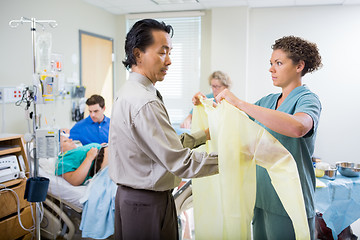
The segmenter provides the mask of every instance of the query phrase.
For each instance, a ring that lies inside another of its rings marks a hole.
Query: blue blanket
[[[92,180],[89,184],[86,195],[82,214],[82,218],[80,226],[80,230],[82,231],[82,237],[85,238],[104,239],[110,236],[114,233],[114,222],[115,202],[115,198],[117,187],[115,183],[111,180],[108,174],[108,166],[98,173]]]

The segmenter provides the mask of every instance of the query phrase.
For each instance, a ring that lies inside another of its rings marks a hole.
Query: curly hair
[[[316,44],[310,42],[298,37],[292,36],[286,36],[274,41],[276,42],[272,45],[272,49],[275,50],[280,49],[284,51],[293,62],[295,64],[299,63],[301,60],[304,61],[305,65],[301,75],[303,76],[307,73],[310,73],[317,70],[322,67],[321,58],[319,51]]]
[[[163,31],[167,33],[172,37],[174,33],[174,31],[171,25],[167,25],[163,22],[158,21],[153,19],[144,19],[135,23],[127,34],[125,42],[125,52],[126,56],[124,61],[121,61],[128,70],[134,65],[136,65],[136,59],[133,52],[134,48],[139,48],[143,52],[145,52],[145,49],[154,42],[152,31],[156,30]]]

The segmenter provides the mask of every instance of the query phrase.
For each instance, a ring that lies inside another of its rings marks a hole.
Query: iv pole
[[[13,28],[17,28],[20,24],[29,23],[31,23],[32,43],[32,51],[33,69],[33,73],[35,77],[36,71],[36,24],[40,24],[44,29],[44,24],[48,24],[51,28],[55,28],[57,26],[57,22],[54,20],[37,20],[34,18],[29,19],[21,16],[20,20],[12,20],[9,22],[9,26]],[[36,203],[35,206],[36,218],[35,222],[36,238],[38,240],[40,240],[40,212],[37,207],[38,203]],[[38,173],[39,165],[36,153],[36,141],[35,141],[33,149],[34,159],[34,177],[38,177]],[[35,99],[33,110],[34,108],[33,117],[33,137],[34,137],[36,129],[38,128],[36,121],[36,101]],[[38,89],[35,91],[39,91]],[[36,94],[35,92],[35,96],[36,98]]]

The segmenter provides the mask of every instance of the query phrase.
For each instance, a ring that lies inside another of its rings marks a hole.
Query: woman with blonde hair
[[[225,89],[230,89],[230,88],[232,84],[230,77],[225,72],[219,71],[215,71],[210,75],[208,79],[209,80],[209,84],[211,87],[212,91],[213,92],[206,95],[206,98],[214,98],[214,102],[216,96]],[[180,127],[182,128],[186,128],[191,129],[192,115],[193,110],[191,110],[189,114],[181,124]],[[193,103],[195,104],[196,99],[193,98]],[[196,96],[200,93],[198,93],[194,95]]]

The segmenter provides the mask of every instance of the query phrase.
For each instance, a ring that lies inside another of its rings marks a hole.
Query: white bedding
[[[50,179],[48,194],[62,201],[76,211],[81,213],[81,221],[79,229],[82,231],[82,238],[102,239],[106,239],[114,233],[114,228],[115,196],[117,188],[116,184],[112,182],[108,174],[108,167],[106,167],[100,171],[84,186],[73,186],[60,176],[55,176],[55,159],[39,159],[39,175]],[[68,227],[72,223],[67,223]]]
[[[50,159],[39,159],[39,175],[50,179],[49,187],[48,192],[49,193],[57,198],[67,202],[81,209],[83,208],[83,204],[78,200],[84,196],[86,191],[87,185],[77,186],[73,186],[60,176],[56,176],[52,168],[48,167],[56,164]]]

